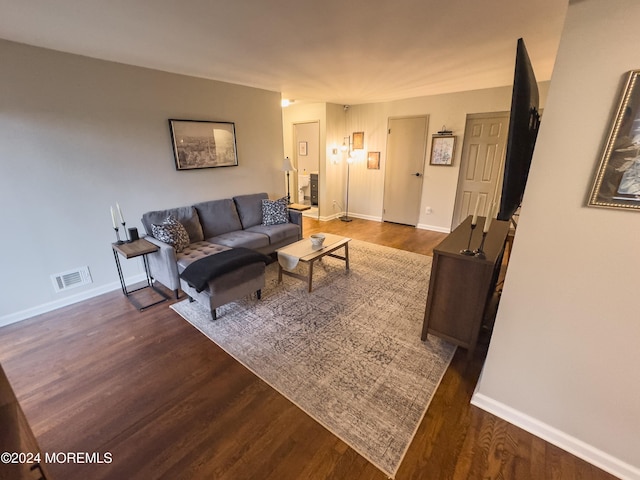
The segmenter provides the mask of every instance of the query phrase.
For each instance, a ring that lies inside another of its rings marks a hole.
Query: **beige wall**
[[[638,306],[640,261],[640,212],[587,208],[585,204],[617,104],[622,83],[628,71],[640,67],[636,26],[640,16],[640,3],[635,0],[584,0],[570,4],[523,204],[522,213],[485,368],[473,402],[625,478],[640,479],[640,310]]]
[[[462,149],[462,143],[467,115],[477,113],[509,111],[511,96],[511,87],[497,88],[415,98],[385,103],[358,105],[350,107],[347,117],[347,132],[365,131],[365,151],[381,151],[381,170],[367,170],[366,155],[351,167],[350,210],[354,216],[376,220],[382,219],[387,132],[389,118],[420,115],[428,115],[428,140],[425,155],[425,164],[419,222],[419,227],[444,232],[450,232],[453,215]],[[429,159],[432,135],[444,127],[452,131],[458,137],[453,167],[429,166]],[[541,106],[544,106],[549,82],[542,82],[539,88]],[[426,207],[431,207],[432,213],[426,214]],[[514,41],[514,60],[516,46]]]
[[[4,41],[0,41],[1,72],[0,77],[0,200],[3,224],[0,248],[4,255],[0,280],[0,325],[21,319],[56,306],[120,287],[110,245],[115,239],[108,207],[119,201],[129,226],[141,227],[139,219],[146,210],[186,205],[199,201],[261,191],[282,196],[285,190],[282,180],[282,112],[278,93],[117,64]],[[239,167],[184,171],[175,170],[168,124],[169,118],[235,122]],[[49,275],[88,265],[95,283],[57,294],[54,290]],[[136,277],[141,273],[140,261],[125,261],[125,274]]]
[[[360,131],[365,133],[365,150],[350,167],[349,202],[349,215],[356,217],[380,221],[382,217],[387,133],[389,118],[420,115],[429,116],[428,139],[425,155],[425,164],[419,223],[418,227],[443,232],[450,232],[455,202],[465,124],[468,114],[491,112],[501,112],[510,110],[511,87],[496,88],[425,97],[421,97],[391,102],[350,106],[345,113],[343,106],[323,103],[300,104],[284,109],[285,152],[293,153],[292,124],[322,117],[321,132],[326,133],[326,155],[321,161],[321,168],[326,168],[325,175],[320,180],[320,190],[321,218],[329,219],[339,215],[344,208],[346,195],[346,164],[342,154],[338,154],[338,164],[332,161],[331,149],[342,145],[344,137]],[[458,136],[454,162],[452,167],[429,166],[429,154],[431,146],[431,136],[445,126]],[[381,151],[381,168],[377,170],[367,168],[366,151]],[[540,104],[543,108],[550,82],[540,82]],[[340,206],[338,210],[333,206],[333,200],[337,200]],[[433,214],[426,214],[426,207],[431,207]],[[514,42],[514,60],[516,46]]]

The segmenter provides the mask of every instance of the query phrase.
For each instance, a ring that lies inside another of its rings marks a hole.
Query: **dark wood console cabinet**
[[[460,254],[468,246],[471,229],[471,215],[462,224],[453,231],[434,249],[430,281],[422,333],[422,341],[427,340],[427,334],[433,334],[468,350],[468,358],[472,357],[488,301],[495,288],[510,224],[506,221],[493,220],[484,243],[485,258]],[[485,218],[479,217],[470,242],[470,249],[475,250],[480,246]]]

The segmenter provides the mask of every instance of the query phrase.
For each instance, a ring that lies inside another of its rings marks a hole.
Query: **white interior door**
[[[426,147],[428,118],[426,115],[419,117],[397,118],[389,119],[389,123],[385,169],[385,183],[383,205],[383,220],[390,222],[416,226],[419,218]]]
[[[487,209],[494,201],[499,202],[501,190],[501,174],[503,170],[502,166],[504,162],[508,129],[509,113],[500,113],[469,115],[466,123],[458,185],[452,225],[452,230],[458,226],[468,215],[472,215],[479,197],[479,216],[485,216]]]

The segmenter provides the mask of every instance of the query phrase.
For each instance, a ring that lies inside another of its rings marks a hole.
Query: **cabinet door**
[[[486,264],[463,257],[454,257],[439,255],[436,270],[432,272],[434,283],[428,312],[426,320],[428,327],[428,332],[438,335],[466,348],[470,347],[475,340],[481,323],[488,293],[491,275],[491,270]]]

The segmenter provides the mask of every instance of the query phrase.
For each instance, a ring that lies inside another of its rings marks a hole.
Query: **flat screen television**
[[[523,197],[540,122],[540,117],[538,109],[539,99],[537,83],[533,70],[523,39],[520,38],[517,43],[515,69],[506,152],[500,207],[497,218],[501,220],[509,221],[520,205]]]

